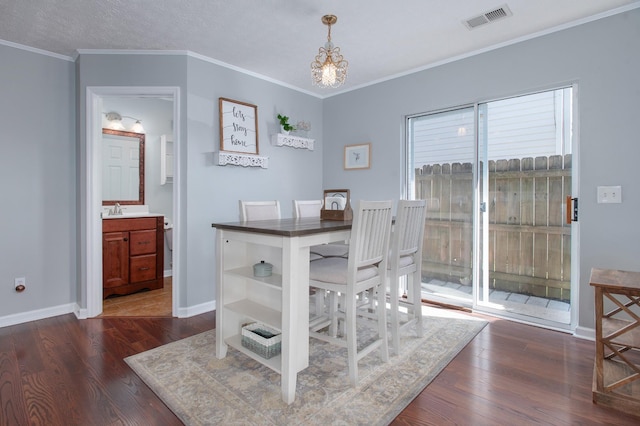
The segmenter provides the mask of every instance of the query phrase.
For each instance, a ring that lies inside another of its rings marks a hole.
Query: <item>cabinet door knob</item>
[[[128,237],[127,239],[126,237],[122,240],[126,242],[127,240],[128,242]]]

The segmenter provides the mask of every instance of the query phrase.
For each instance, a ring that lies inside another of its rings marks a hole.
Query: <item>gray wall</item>
[[[77,251],[75,237],[76,218],[75,201],[76,166],[74,116],[76,107],[73,74],[74,64],[70,61],[0,45],[0,124],[2,128],[0,139],[0,197],[2,205],[0,216],[0,317],[38,310],[49,309],[75,301],[76,278],[75,273]],[[26,291],[19,294],[13,290],[15,277],[26,277]]]
[[[324,103],[324,187],[350,187],[353,199],[397,199],[402,196],[403,144],[403,118],[408,115],[501,98],[576,82],[578,86],[578,145],[574,155],[577,159],[579,178],[580,220],[574,231],[579,231],[580,247],[577,259],[580,263],[579,326],[594,328],[594,313],[593,292],[588,283],[591,267],[638,270],[638,246],[640,239],[640,228],[635,223],[640,207],[640,189],[637,185],[640,148],[636,130],[640,103],[640,9],[631,11],[520,43],[327,99]],[[363,142],[372,142],[372,169],[363,171],[344,171],[342,165],[343,145]],[[610,205],[596,204],[596,189],[597,185],[622,185],[623,204]]]

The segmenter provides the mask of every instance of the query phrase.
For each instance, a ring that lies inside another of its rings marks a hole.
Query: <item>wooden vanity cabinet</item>
[[[153,216],[152,217],[134,218],[103,219],[103,299],[114,294],[123,295],[146,289],[158,289],[163,287],[164,251],[164,216]]]

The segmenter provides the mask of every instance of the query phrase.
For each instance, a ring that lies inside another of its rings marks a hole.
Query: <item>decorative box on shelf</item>
[[[328,220],[345,221],[353,219],[353,212],[350,203],[350,191],[347,189],[332,189],[330,190],[325,190],[323,199],[324,203],[320,213],[321,213],[321,220]]]
[[[301,148],[305,149],[314,150],[314,139],[311,139],[289,134],[280,133],[272,135],[272,144],[276,146],[287,146],[297,148]]]
[[[243,325],[241,333],[241,345],[264,358],[269,359],[280,354],[281,352],[281,332],[263,324],[257,323]]]

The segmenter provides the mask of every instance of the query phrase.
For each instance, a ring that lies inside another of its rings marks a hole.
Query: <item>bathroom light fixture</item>
[[[128,118],[136,121],[129,130],[136,133],[144,133],[144,129],[142,125],[140,120],[134,117],[123,115],[113,111],[111,112],[105,113],[106,118],[109,123],[108,126],[110,129],[117,130],[126,130],[122,122],[123,118]]]
[[[135,124],[133,125],[131,129],[133,132],[140,133],[144,133],[144,129],[142,125],[140,120],[136,120]]]
[[[322,22],[328,26],[328,34],[327,41],[324,46],[319,48],[319,52],[315,59],[311,64],[312,83],[320,87],[329,87],[336,88],[343,84],[347,75],[348,62],[343,57],[340,53],[340,48],[334,46],[331,40],[331,26],[337,22],[337,17],[334,15],[326,15],[322,17]]]
[[[110,113],[105,113],[107,121],[109,122],[108,126],[110,129],[117,130],[125,130],[125,128],[123,124],[122,123],[122,117],[119,113],[115,112],[108,112]]]

